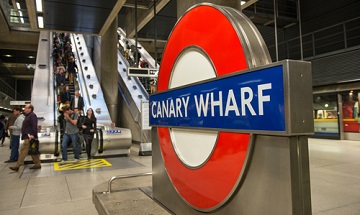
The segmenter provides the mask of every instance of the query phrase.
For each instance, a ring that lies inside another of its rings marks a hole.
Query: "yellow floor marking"
[[[70,170],[74,170],[88,168],[107,167],[113,165],[104,159],[91,159],[90,161],[84,160],[79,160],[79,162],[78,163],[74,163],[73,161],[68,162],[70,163],[63,164],[59,164],[59,162],[54,163],[54,169],[55,171]]]

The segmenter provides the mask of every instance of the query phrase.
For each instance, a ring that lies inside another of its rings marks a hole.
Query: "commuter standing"
[[[5,139],[5,123],[6,125],[5,121],[5,117],[4,115],[0,115],[0,139],[1,143],[0,146],[3,147],[4,145],[3,146],[3,141],[1,141]]]
[[[71,56],[70,55],[69,60],[67,67],[67,70],[69,74],[69,80],[70,84],[73,84],[74,78],[76,72],[75,68],[78,69],[73,56]]]
[[[91,158],[91,148],[92,142],[96,128],[96,118],[95,116],[92,108],[90,108],[87,110],[87,114],[82,124],[83,131],[83,135],[86,143],[86,148],[87,158],[89,162]]]
[[[131,48],[128,41],[126,41],[125,44],[125,48],[124,55],[126,59],[129,59],[130,57],[130,50]]]
[[[65,127],[65,123],[64,116],[63,107],[59,108],[59,113],[60,113],[58,117],[59,128],[60,134],[60,142],[62,142],[62,140],[65,128],[64,125]]]
[[[20,136],[23,122],[25,118],[26,117],[22,114],[21,113],[21,109],[19,108],[14,108],[13,111],[13,115],[14,115],[16,119],[14,123],[8,128],[11,132],[11,137],[10,142],[11,150],[10,159],[4,162],[7,163],[14,162],[18,161],[19,155],[19,150]]]
[[[21,147],[20,152],[19,158],[15,166],[13,167],[9,167],[10,169],[14,171],[18,171],[20,166],[23,165],[25,159],[28,154],[28,153],[30,146],[30,141],[37,138],[37,128],[38,120],[36,114],[32,111],[34,111],[34,108],[32,104],[27,104],[24,109],[25,117],[22,127],[21,132],[21,139],[24,140],[23,146]],[[36,155],[31,155],[34,165],[33,167],[30,167],[30,169],[41,169],[41,167],[40,154]]]
[[[6,128],[5,126],[6,131],[10,137],[10,144],[11,142],[12,129],[9,129],[9,127],[14,125],[15,121],[16,120],[18,116],[15,115],[14,112],[16,109],[17,108],[13,108],[13,114],[12,114],[8,116],[8,120],[6,124]],[[11,148],[11,143],[10,145],[10,150]]]
[[[60,94],[60,99],[62,104],[64,104],[68,101],[70,102],[71,97],[69,89],[69,87],[67,84],[62,90]]]
[[[79,148],[80,148],[77,141],[77,137],[79,129],[78,130],[77,124],[78,118],[78,114],[74,112],[68,107],[63,107],[63,108],[65,123],[65,130],[62,141],[62,160],[59,164],[64,164],[68,162],[67,150],[70,139],[73,145],[74,159],[74,163],[78,163],[79,161],[79,155],[80,151]]]
[[[82,96],[80,96],[80,94],[78,90],[76,90],[73,97],[71,97],[70,106],[72,110],[78,109],[81,115],[84,114],[84,101]]]
[[[150,92],[151,94],[156,92],[156,81],[157,83],[156,78],[153,78],[149,80],[150,88]]]
[[[56,75],[57,91],[58,94],[60,94],[60,91],[61,93],[63,87],[65,86],[66,81],[65,72],[63,67],[62,66],[59,70],[59,71]]]
[[[82,152],[82,148],[84,144],[84,139],[82,130],[83,130],[81,126],[82,126],[83,120],[85,119],[85,115],[84,117],[79,111],[78,108],[75,108],[73,111],[79,115],[77,116],[79,116],[77,121],[77,125],[76,125],[78,129],[77,140],[77,142],[79,146],[79,153],[81,157]]]
[[[133,54],[134,62],[135,66],[138,66],[141,58],[141,54],[140,54],[139,50],[137,50],[134,46],[135,50]]]

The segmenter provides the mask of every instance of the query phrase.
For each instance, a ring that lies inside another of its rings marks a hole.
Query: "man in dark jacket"
[[[24,109],[24,112],[26,116],[23,122],[22,128],[21,131],[21,139],[24,140],[23,146],[22,146],[20,150],[20,154],[17,162],[15,166],[13,167],[9,167],[10,169],[14,171],[18,171],[20,166],[23,165],[25,159],[28,154],[28,153],[30,146],[30,141],[35,138],[35,140],[38,136],[37,135],[37,126],[38,120],[36,115],[33,111],[34,109],[33,105],[29,104],[27,104]],[[32,169],[41,169],[41,167],[40,154],[36,155],[31,155],[33,161],[35,165],[29,168]]]
[[[82,115],[84,114],[84,102],[83,97],[81,97],[79,92],[80,91],[76,90],[73,97],[71,98],[70,105],[71,110],[75,110],[76,107],[79,111],[81,116]]]

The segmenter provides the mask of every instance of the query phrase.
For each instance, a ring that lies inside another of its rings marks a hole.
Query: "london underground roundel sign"
[[[199,4],[188,10],[177,23],[170,36],[163,56],[158,78],[158,93],[164,92],[200,82],[239,71],[270,63],[268,51],[259,33],[250,21],[242,14],[234,9],[210,4]],[[204,211],[211,211],[217,209],[227,202],[238,188],[246,164],[250,138],[250,134],[204,129],[199,128],[193,129],[180,126],[178,127],[158,126],[158,135],[161,152],[168,175],[174,187],[183,200],[197,210]],[[196,104],[198,113],[208,111],[221,111],[227,114],[219,104],[222,100],[209,94],[206,98],[201,96]],[[177,120],[185,116],[184,108],[191,108],[187,99],[184,95],[169,105],[170,111]],[[163,110],[160,106],[165,107],[164,103],[156,107],[150,105],[150,111],[157,108],[160,116]],[[216,106],[207,107],[207,101],[212,101]],[[195,118],[191,118],[190,120],[202,120]],[[232,101],[227,102],[233,107]]]

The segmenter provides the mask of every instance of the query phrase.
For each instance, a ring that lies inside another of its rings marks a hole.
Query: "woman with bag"
[[[96,128],[96,118],[95,116],[92,108],[90,108],[87,110],[87,114],[82,124],[83,132],[83,136],[86,143],[86,151],[88,159],[89,162],[91,158],[91,148],[92,142]]]

